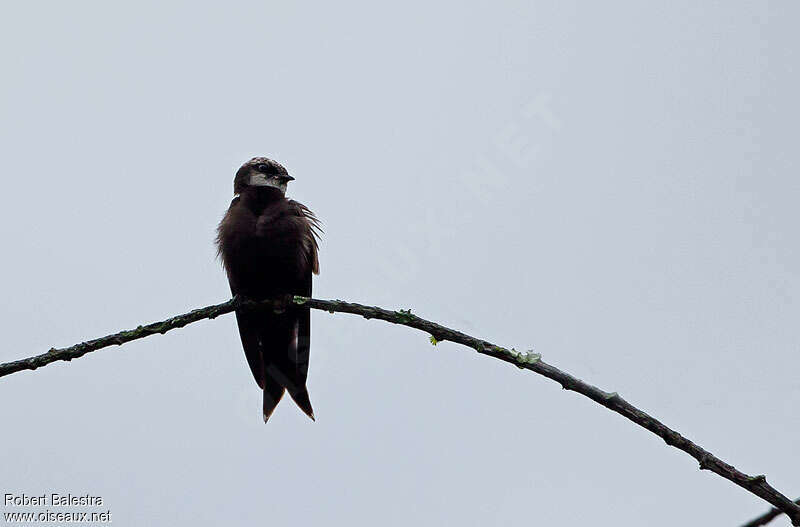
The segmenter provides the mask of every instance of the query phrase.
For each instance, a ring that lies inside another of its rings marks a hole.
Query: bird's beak
[[[285,182],[287,182],[295,180],[293,177],[287,174],[288,175],[282,175],[280,179]]]

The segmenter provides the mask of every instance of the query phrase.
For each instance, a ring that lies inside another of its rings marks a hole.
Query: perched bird
[[[266,157],[256,157],[246,162],[237,172],[234,181],[234,197],[217,230],[217,246],[233,295],[256,300],[292,295],[312,296],[312,273],[319,274],[318,251],[319,222],[311,211],[303,205],[285,197],[287,183],[293,179],[282,165]],[[263,391],[263,420],[268,420],[285,391],[313,421],[314,415],[306,385],[310,345],[310,308],[291,304],[283,312],[237,310],[236,315],[241,340],[248,363],[257,384]]]

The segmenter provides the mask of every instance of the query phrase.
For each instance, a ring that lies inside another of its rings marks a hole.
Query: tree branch
[[[431,335],[431,343],[449,341],[467,346],[478,352],[540,374],[561,384],[562,388],[580,393],[662,438],[666,444],[684,451],[698,461],[701,470],[709,470],[732,482],[766,501],[789,516],[794,526],[800,526],[800,506],[768,484],[764,475],[751,476],[741,472],[654,418],[626,401],[615,392],[606,392],[544,362],[538,354],[507,349],[418,317],[409,310],[390,311],[385,309],[337,300],[321,300],[295,296],[291,302],[332,313],[339,312],[360,315],[367,319],[378,319],[420,330]],[[235,298],[227,302],[210,306],[168,319],[60,349],[53,348],[46,353],[0,365],[0,377],[24,370],[33,370],[57,361],[68,361],[94,351],[114,345],[119,345],[151,335],[166,332],[206,318],[211,319],[237,309],[274,309],[281,301],[254,302]]]
[[[744,524],[740,527],[760,527],[766,525],[779,516],[784,512],[776,508],[774,508],[769,511],[760,516],[759,516]],[[800,497],[794,501],[795,504],[800,505]]]

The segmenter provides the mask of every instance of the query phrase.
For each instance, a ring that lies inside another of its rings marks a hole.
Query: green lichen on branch
[[[307,297],[299,296],[294,296],[293,298],[293,302],[298,305],[303,305],[307,303],[309,299]]]
[[[401,309],[396,312],[396,319],[398,323],[404,324],[408,324],[416,319],[415,315],[412,314],[411,309],[405,310]]]

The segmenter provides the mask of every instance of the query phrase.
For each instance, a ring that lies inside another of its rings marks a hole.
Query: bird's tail
[[[267,374],[265,381],[263,392],[263,419],[265,424],[271,416],[284,394],[285,390],[284,386],[280,384],[271,376]]]
[[[314,415],[306,385],[309,353],[308,326],[308,314],[301,311],[293,310],[285,314],[263,316],[260,327],[260,340],[262,347],[264,380],[263,413],[266,422],[286,390],[304,413],[314,420]]]
[[[264,422],[267,422],[283,395],[285,391],[288,391],[291,397],[303,412],[313,420],[315,420],[313,409],[311,404],[307,387],[298,383],[287,375],[273,363],[266,368],[265,383],[263,394],[263,412]]]
[[[290,392],[290,395],[295,402],[304,413],[310,417],[312,421],[315,421],[315,417],[306,386],[302,386],[300,389],[293,393]]]

